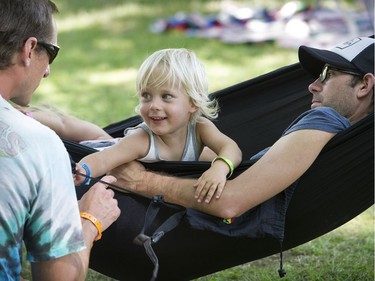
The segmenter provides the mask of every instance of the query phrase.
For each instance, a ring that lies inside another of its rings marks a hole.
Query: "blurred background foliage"
[[[219,12],[223,5],[230,2],[246,5],[262,6],[271,9],[275,9],[288,1],[277,0],[255,1],[221,1],[195,0],[191,1],[179,0],[135,0],[131,1],[117,0],[58,0],[57,2],[60,12],[56,17],[59,32],[58,43],[61,48],[58,58],[51,67],[51,75],[41,83],[34,96],[33,103],[38,104],[42,103],[53,105],[68,113],[103,126],[126,118],[135,114],[134,108],[137,103],[135,92],[135,79],[138,68],[150,54],[159,49],[184,47],[195,51],[206,67],[210,83],[210,93],[298,61],[296,50],[282,48],[273,42],[266,42],[250,44],[226,44],[217,40],[201,38],[192,38],[178,31],[156,34],[149,31],[150,25],[157,19],[169,17],[179,11],[207,14]],[[355,0],[345,1],[350,5],[356,2]],[[306,5],[315,2],[306,0]]]
[[[149,33],[149,26],[155,19],[169,16],[179,11],[199,11],[204,14],[220,10],[220,1],[159,1],[82,0],[78,1],[58,0],[60,13],[56,16],[59,32],[58,43],[61,48],[59,55],[51,67],[51,75],[43,80],[33,99],[33,103],[46,103],[56,106],[66,112],[104,126],[135,114],[134,110],[137,100],[135,93],[135,79],[138,68],[148,55],[159,49],[184,47],[195,51],[206,67],[210,83],[210,92],[224,88],[297,61],[297,51],[279,48],[272,42],[252,44],[228,45],[216,40],[209,40],[201,38],[190,38],[178,31],[159,34]]]

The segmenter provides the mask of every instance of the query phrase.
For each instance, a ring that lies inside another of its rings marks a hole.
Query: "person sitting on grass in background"
[[[208,192],[215,193],[217,199],[221,195],[226,179],[241,162],[242,154],[237,144],[227,136],[220,132],[210,119],[216,118],[218,114],[218,105],[216,100],[210,100],[208,96],[208,83],[203,64],[199,61],[194,52],[181,48],[179,49],[166,49],[155,52],[141,65],[136,81],[140,103],[137,108],[144,122],[133,128],[128,128],[124,138],[114,145],[104,150],[85,156],[79,163],[81,167],[78,171],[86,175],[96,177],[104,174],[122,164],[135,160],[146,162],[152,162],[164,160],[171,161],[197,161],[205,145],[218,155],[213,161],[211,166],[198,180],[194,185],[196,189],[196,196],[203,196]],[[76,185],[87,183],[89,177],[75,176]]]
[[[13,105],[13,106],[26,115],[38,121],[53,130],[60,138],[68,140],[79,143],[80,142],[90,140],[109,140],[113,138],[101,128],[95,124],[81,119],[76,118],[70,115],[65,114],[60,110],[55,107],[48,105],[29,105],[25,106]]]

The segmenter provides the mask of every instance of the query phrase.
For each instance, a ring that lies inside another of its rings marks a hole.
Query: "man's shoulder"
[[[346,118],[340,115],[337,111],[332,108],[328,107],[318,107],[305,112],[298,117],[287,129],[284,134],[290,133],[294,131],[306,129],[311,129],[320,130],[332,133],[337,133],[351,126],[350,121]]]

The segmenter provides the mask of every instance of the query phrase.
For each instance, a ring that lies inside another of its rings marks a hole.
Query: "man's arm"
[[[214,199],[208,204],[200,202],[202,198],[196,200],[194,197],[195,190],[193,187],[196,179],[180,179],[147,171],[138,163],[133,163],[121,166],[110,172],[118,179],[117,184],[134,192],[150,197],[154,195],[163,195],[165,200],[168,202],[199,210],[220,217],[235,217],[256,206],[282,191],[303,175],[312,164],[327,143],[335,134],[316,130],[299,130],[282,137],[274,144],[266,154],[247,170],[234,179],[228,181],[220,199]]]
[[[33,280],[52,280],[56,281],[85,280],[88,271],[89,259],[92,245],[98,234],[98,230],[91,221],[85,219],[81,219],[84,239],[87,246],[84,250],[55,259],[43,262],[36,262],[31,264]],[[79,202],[79,209],[92,215],[100,221],[103,231],[109,227],[118,217],[120,214],[120,210],[117,205],[117,200],[113,198],[115,193],[100,182],[91,187],[89,191],[85,193]],[[102,179],[112,184],[116,180],[112,177],[106,177]]]

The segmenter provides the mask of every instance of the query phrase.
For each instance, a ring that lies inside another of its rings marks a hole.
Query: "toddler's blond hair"
[[[177,48],[173,49],[164,49],[155,52],[144,61],[139,70],[136,81],[136,87],[138,95],[145,91],[147,87],[159,87],[167,83],[173,86],[182,86],[191,100],[198,110],[192,114],[191,122],[196,122],[198,118],[202,115],[210,119],[215,119],[218,115],[218,105],[217,101],[208,97],[208,80],[204,66],[197,57],[194,52],[183,48]]]

